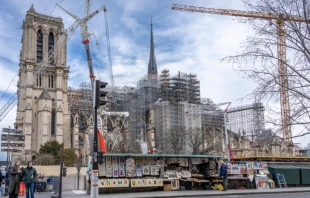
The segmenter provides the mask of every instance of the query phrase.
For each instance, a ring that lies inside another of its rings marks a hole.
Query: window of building
[[[55,135],[56,120],[56,110],[54,109],[52,110],[51,123],[51,135]]]
[[[54,37],[52,32],[49,33],[48,42],[48,48],[49,58],[49,62],[50,64],[54,64],[54,57],[52,54],[50,57],[51,52],[53,51],[54,43]]]
[[[42,61],[43,53],[43,35],[41,30],[39,30],[37,34],[37,62],[41,62]]]
[[[54,73],[50,72],[48,75],[48,88],[54,88],[54,77],[55,77]]]
[[[36,85],[37,87],[41,87],[42,86],[41,82],[42,82],[40,73],[38,76],[37,74]]]

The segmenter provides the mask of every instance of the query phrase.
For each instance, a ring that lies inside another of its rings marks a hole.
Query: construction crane
[[[263,19],[272,20],[276,20],[277,28],[277,50],[278,62],[279,84],[281,113],[282,131],[284,140],[291,143],[291,139],[290,114],[289,102],[288,89],[288,82],[286,62],[286,39],[285,35],[286,35],[284,23],[285,21],[289,21],[304,22],[308,23],[310,22],[301,17],[293,15],[281,14],[269,13],[265,13],[250,11],[245,11],[226,9],[219,9],[200,7],[184,5],[173,4],[171,9],[175,10],[184,11],[203,13],[223,15],[242,17]]]
[[[84,33],[85,28],[87,30],[86,22],[93,18],[96,14],[105,9],[105,6],[100,7],[99,9],[88,15],[89,11],[89,6],[88,4],[88,8],[85,8],[85,12],[87,15],[82,19],[81,19],[77,17],[74,19],[76,19],[74,23],[67,29],[65,34],[62,34],[62,35],[52,48],[44,57],[40,63],[35,67],[33,71],[33,75],[28,78],[23,84],[20,84],[17,92],[11,96],[7,103],[5,103],[3,107],[0,110],[0,123],[15,105],[16,105],[18,96],[20,95],[20,92],[26,90],[27,87],[32,86],[33,82],[33,76],[36,76],[41,73],[45,70],[46,66],[43,62],[43,60],[47,60],[50,65],[61,50],[57,50],[65,45],[64,44],[68,42],[73,34],[80,25],[83,33]],[[88,36],[87,34],[83,34],[82,37],[86,39],[82,40],[87,40]],[[89,67],[90,71],[91,74],[93,74],[93,71],[91,67]],[[91,63],[91,58],[87,61]],[[84,42],[88,45],[87,41]],[[90,77],[94,76],[94,75],[90,75]],[[89,0],[85,0],[88,1],[89,4]]]
[[[82,42],[85,46],[87,58],[88,65],[89,71],[89,76],[91,80],[92,88],[94,85],[94,83],[95,77],[92,62],[89,43],[89,34],[87,24],[87,22],[101,11],[104,10],[106,13],[106,9],[105,6],[102,7],[97,10],[91,14],[89,14],[90,4],[90,0],[87,0],[85,1],[84,18],[80,18],[72,13],[66,10],[58,4],[56,5],[59,7],[65,12],[75,19],[79,23],[80,27],[81,34],[82,38]]]

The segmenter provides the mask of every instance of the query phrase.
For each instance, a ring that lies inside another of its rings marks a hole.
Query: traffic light
[[[67,167],[63,166],[65,167],[62,167],[62,173],[63,177],[66,177],[67,175]]]
[[[100,108],[98,107],[105,105],[108,101],[104,98],[107,96],[108,92],[101,89],[105,88],[109,84],[105,82],[101,82],[98,80],[96,80],[95,87],[95,91],[94,104],[94,108]]]
[[[98,162],[99,164],[103,164],[103,153],[101,150],[98,154]]]

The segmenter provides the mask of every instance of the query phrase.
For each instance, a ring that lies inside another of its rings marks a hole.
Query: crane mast
[[[277,49],[278,63],[279,85],[280,99],[281,113],[282,131],[283,137],[286,142],[291,142],[292,134],[291,136],[290,117],[289,99],[288,92],[288,80],[286,62],[286,35],[284,23],[286,21],[290,21],[303,22],[310,23],[301,17],[293,15],[280,14],[268,13],[264,13],[252,11],[246,11],[227,9],[218,9],[201,7],[184,5],[173,4],[171,9],[175,10],[184,11],[203,13],[223,15],[242,17],[254,18],[272,20],[276,20],[277,24]]]
[[[91,80],[92,89],[94,86],[94,82],[95,78],[92,61],[90,50],[89,41],[88,37],[89,37],[88,27],[87,26],[87,22],[101,11],[103,10],[106,11],[106,10],[105,6],[103,6],[97,10],[90,14],[89,15],[90,4],[90,0],[86,0],[85,5],[84,14],[84,18],[80,18],[77,16],[66,10],[58,4],[57,5],[65,12],[78,21],[79,21],[80,28],[82,40],[82,44],[83,43],[85,47],[88,65],[89,71],[89,76]]]

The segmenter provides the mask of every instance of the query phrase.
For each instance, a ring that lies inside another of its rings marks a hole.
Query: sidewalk
[[[157,198],[180,197],[204,196],[234,195],[238,195],[259,194],[266,194],[287,193],[310,192],[310,187],[291,187],[293,188],[288,188],[266,189],[262,190],[252,189],[247,189],[241,190],[234,189],[226,191],[208,190],[199,190],[177,191],[156,191],[148,192],[126,193],[101,194],[100,193],[99,197],[120,198]],[[89,198],[85,191],[65,191],[61,194],[63,198]],[[51,197],[51,192],[45,192],[43,193],[35,193],[35,198],[47,198]],[[26,196],[18,196],[23,198]]]

